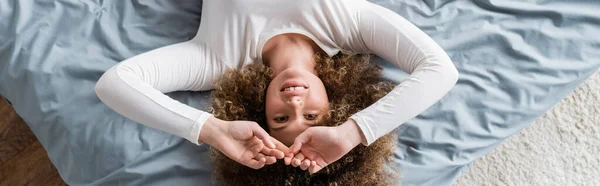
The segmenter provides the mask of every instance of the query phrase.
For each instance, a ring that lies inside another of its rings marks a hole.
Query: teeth
[[[301,86],[296,86],[298,87],[289,87],[284,89],[284,91],[288,91],[301,90],[305,89],[305,88]]]

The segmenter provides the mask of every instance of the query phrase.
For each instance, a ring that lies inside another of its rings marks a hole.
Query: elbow
[[[445,81],[449,84],[450,87],[452,87],[457,84],[459,77],[459,73],[457,69],[450,59],[448,60],[445,66],[444,71],[444,77]]]
[[[449,80],[452,85],[455,85],[458,81],[459,77],[459,73],[457,69],[453,64],[450,69],[449,67],[448,78]]]
[[[438,76],[438,80],[441,84],[450,88],[451,88],[457,84],[459,77],[459,73],[456,67],[452,61],[449,57],[445,57],[437,60],[431,60],[432,63],[430,63],[436,70],[440,76]]]
[[[95,85],[95,86],[94,90],[98,98],[102,101],[109,96],[111,92],[110,90],[111,90],[110,86],[112,81],[118,78],[116,73],[113,68],[111,68],[102,75],[99,79]]]
[[[95,85],[94,91],[95,91],[97,97],[101,100],[102,100],[105,95],[107,91],[107,89],[106,84],[107,86],[106,79],[107,79],[106,77],[107,73],[105,72],[100,78]]]

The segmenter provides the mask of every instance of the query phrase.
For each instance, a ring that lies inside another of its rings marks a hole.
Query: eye
[[[316,114],[306,114],[304,115],[305,119],[310,120],[314,120],[319,116]]]
[[[278,123],[283,123],[287,121],[289,117],[288,116],[284,116],[282,117],[278,117],[274,118],[274,121]]]

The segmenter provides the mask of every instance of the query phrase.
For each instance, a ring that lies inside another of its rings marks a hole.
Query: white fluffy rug
[[[600,186],[600,72],[599,70],[573,92],[525,129],[509,138],[495,150],[475,162],[471,168],[462,175],[454,185],[458,186],[487,185],[513,185],[517,186],[534,185],[550,186],[585,185]]]

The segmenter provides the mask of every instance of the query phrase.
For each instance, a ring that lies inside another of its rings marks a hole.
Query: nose
[[[299,107],[303,106],[303,102],[302,98],[301,98],[297,96],[293,97],[292,96],[290,100],[288,100],[288,104],[292,105],[294,107]]]

